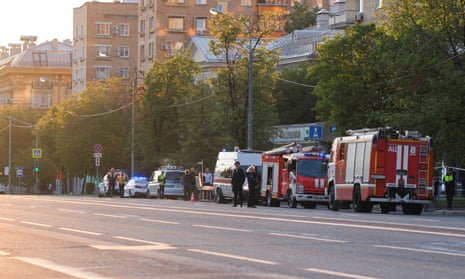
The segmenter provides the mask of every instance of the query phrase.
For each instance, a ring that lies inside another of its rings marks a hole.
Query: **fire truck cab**
[[[260,197],[266,206],[279,206],[282,201],[288,201],[289,207],[295,208],[299,204],[306,208],[315,208],[318,203],[327,203],[328,201],[325,189],[327,185],[326,180],[327,161],[327,156],[323,153],[317,151],[309,152],[302,152],[302,148],[299,144],[294,143],[262,153],[262,181]]]
[[[382,213],[387,213],[395,210],[397,205],[401,205],[404,214],[421,214],[424,205],[430,203],[432,196],[433,156],[432,140],[429,136],[423,137],[416,131],[399,132],[391,128],[377,128],[348,131],[349,136],[339,137],[334,140],[332,145],[330,161],[328,169],[328,192],[329,200],[328,207],[336,211],[339,207],[352,205],[353,210],[357,212],[371,212],[374,204],[379,204]]]

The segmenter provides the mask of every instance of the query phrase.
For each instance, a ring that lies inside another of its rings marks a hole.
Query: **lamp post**
[[[248,100],[247,131],[247,149],[252,151],[253,147],[253,61],[254,51],[256,44],[253,48],[252,38],[249,34],[248,64]],[[215,8],[212,8],[208,11],[213,15],[218,15],[218,14],[222,15],[224,13]]]
[[[143,80],[144,74],[145,73],[141,71],[137,71],[136,74],[135,78],[133,82],[133,88],[131,96],[131,177],[134,177],[135,167],[135,94],[136,94],[139,75],[141,75]]]

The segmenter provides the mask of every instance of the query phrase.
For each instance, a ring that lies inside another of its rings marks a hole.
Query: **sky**
[[[37,36],[36,44],[57,39],[61,41],[68,39],[72,40],[73,30],[73,9],[82,6],[85,2],[90,2],[93,0],[2,0],[0,11],[0,26],[3,26],[0,30],[0,46],[8,46],[9,43],[20,43],[20,36],[24,35],[33,36]],[[99,2],[113,2],[113,0],[99,0]]]

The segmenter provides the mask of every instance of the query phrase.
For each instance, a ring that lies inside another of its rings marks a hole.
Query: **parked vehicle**
[[[184,197],[184,190],[181,184],[181,178],[184,173],[184,168],[177,166],[165,166],[153,171],[149,179],[148,186],[146,193],[147,198],[159,197],[159,184],[158,177],[162,172],[166,178],[165,181],[165,197],[169,198],[173,198]]]
[[[244,172],[250,165],[256,165],[257,176],[261,177],[262,165],[261,161],[262,153],[263,152],[242,150],[242,151],[236,150],[238,151],[225,151],[219,152],[215,168],[213,183],[214,195],[215,201],[222,204],[227,199],[232,201],[233,195],[231,184],[231,180],[234,167],[234,162],[239,161]],[[243,197],[245,201],[248,196],[248,184],[246,179],[243,186]]]
[[[309,152],[302,152],[301,144],[293,143],[268,151],[264,152],[262,157],[263,169],[262,173],[260,197],[264,204],[270,206],[279,206],[282,201],[288,201],[289,206],[295,208],[299,204],[307,208],[315,208],[318,203],[322,203],[327,204],[328,200],[326,193],[327,177],[327,165],[329,157],[327,154],[323,153],[321,147],[308,147]]]
[[[410,131],[400,132],[390,128],[379,128],[348,131],[350,136],[338,137],[333,141],[328,172],[328,182],[329,208],[335,210],[342,206],[346,207],[351,204],[354,211],[359,212],[371,212],[373,204],[379,204],[383,214],[396,209],[396,205],[401,205],[404,214],[421,214],[424,205],[429,204],[433,197],[432,189],[433,167],[433,153],[432,140],[429,136],[423,137],[416,131]]]
[[[146,177],[132,177],[126,184],[124,188],[124,196],[127,197],[145,197],[147,192],[148,185],[148,181]]]

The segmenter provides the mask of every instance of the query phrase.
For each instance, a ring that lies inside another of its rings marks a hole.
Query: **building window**
[[[217,1],[217,10],[221,13],[229,12],[228,11],[228,1]]]
[[[145,33],[145,20],[141,20],[140,23],[140,33]]]
[[[183,31],[184,29],[184,18],[182,17],[169,17],[168,20],[168,28],[169,30],[178,31]]]
[[[196,0],[196,5],[207,5],[207,0]]]
[[[129,46],[123,46],[115,48],[115,56],[118,57],[125,58],[129,58]]]
[[[110,36],[111,34],[111,24],[109,23],[96,23],[96,36]]]
[[[40,92],[42,93],[34,92],[32,94],[32,108],[49,108],[51,105],[51,93],[46,93]]]
[[[241,0],[241,5],[244,6],[252,6],[252,0]]]
[[[47,53],[33,53],[33,65],[36,66],[47,66],[48,64],[47,57]]]
[[[383,0],[376,0],[375,3],[376,8],[382,8]]]
[[[177,51],[181,50],[183,47],[183,43],[181,42],[174,42],[172,43],[168,43],[167,46],[168,46],[167,51],[168,51],[167,56],[173,56],[175,55]]]
[[[154,54],[154,43],[152,42],[150,42],[148,46],[148,58],[153,58]]]
[[[106,79],[110,77],[110,67],[108,66],[96,66],[96,75],[95,77],[98,81],[98,79]]]
[[[96,48],[96,57],[99,58],[110,58],[110,51],[111,47],[107,45],[97,45]]]
[[[149,19],[149,30],[150,32],[154,32],[155,26],[155,19],[152,15]]]
[[[119,26],[119,35],[122,36],[128,36],[130,35],[129,31],[130,33],[129,23],[121,23]]]
[[[185,4],[185,0],[167,0],[167,4],[169,5],[184,4]]]
[[[200,18],[196,18],[196,24],[195,29],[196,27],[196,33],[199,35],[203,35],[206,30],[206,23],[207,19],[202,17],[198,17]]]
[[[120,70],[120,78],[125,79],[129,79],[129,68],[127,67],[121,67]]]
[[[144,45],[140,45],[139,53],[140,57],[140,60],[145,60],[145,47]]]

